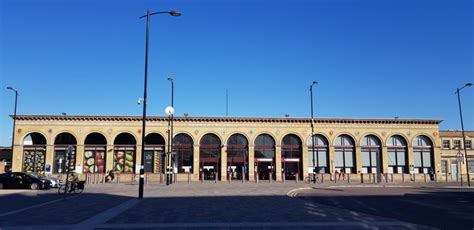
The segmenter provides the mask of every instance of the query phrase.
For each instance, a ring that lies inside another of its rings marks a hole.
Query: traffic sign
[[[459,152],[458,152],[456,156],[457,157],[457,161],[460,162],[464,163],[464,157],[463,153]]]

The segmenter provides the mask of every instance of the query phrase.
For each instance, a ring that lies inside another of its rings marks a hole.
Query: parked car
[[[47,177],[41,174],[37,173],[30,173],[30,174],[40,178],[41,179],[49,180],[51,183],[50,187],[54,188],[58,188],[62,182],[59,178],[51,177],[49,176]]]
[[[0,188],[3,189],[7,188],[18,189],[26,189],[28,188],[33,190],[40,189],[50,189],[51,182],[47,179],[42,178],[34,174],[29,173],[17,172],[10,172],[8,173],[0,174]]]

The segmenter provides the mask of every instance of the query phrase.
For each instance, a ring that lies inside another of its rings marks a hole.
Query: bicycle
[[[322,184],[323,182],[321,177],[320,177],[317,173],[315,178],[314,179],[314,175],[310,175],[306,176],[304,181],[306,182],[304,183],[308,183],[307,184],[315,182],[315,184]]]
[[[73,183],[69,182],[68,182],[59,186],[58,190],[58,194],[71,193],[78,194],[82,193],[85,187],[85,181],[81,181]]]

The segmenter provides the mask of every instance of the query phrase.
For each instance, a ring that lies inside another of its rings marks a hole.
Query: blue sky
[[[225,116],[225,90],[229,89],[229,116],[274,117],[310,117],[309,86],[314,79],[320,82],[314,89],[316,117],[392,118],[425,118],[444,119],[441,129],[460,129],[455,89],[474,80],[473,61],[473,2],[466,0],[423,0],[351,1],[347,0],[323,1],[284,0],[200,1],[111,1],[61,1],[5,0],[0,2],[1,16],[0,49],[0,116],[0,145],[10,145],[12,123],[8,115],[13,113],[14,94],[4,88],[11,85],[20,91],[18,114],[118,115],[141,115],[142,109],[136,102],[143,94],[145,21],[137,19],[149,9],[154,11],[179,10],[183,15],[177,18],[166,15],[153,15],[150,36],[148,115],[164,115],[164,108],[170,104],[170,87],[167,76],[175,77],[175,109],[177,116],[187,113],[191,116]],[[462,90],[463,108],[466,129],[474,130],[474,87]]]

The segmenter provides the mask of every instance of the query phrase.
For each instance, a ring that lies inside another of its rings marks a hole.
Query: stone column
[[[84,165],[84,145],[77,145],[76,148],[76,160],[75,165],[78,166],[82,166],[82,169]],[[83,169],[79,172],[76,171],[76,173],[81,174],[83,173]]]
[[[276,168],[275,173],[276,171],[276,180],[278,181],[282,181],[282,150],[281,145],[276,145],[275,148],[275,160],[274,164]]]
[[[362,150],[361,146],[357,145],[355,148],[355,155],[354,153],[356,160],[355,159],[356,165],[356,172],[357,174],[361,173],[362,165],[362,153],[361,155]]]
[[[221,158],[220,177],[221,181],[227,181],[227,147],[225,146],[221,148]]]
[[[382,166],[381,164],[382,173],[388,173],[388,150],[387,146],[383,146],[381,149],[381,153],[380,158],[381,156]]]
[[[305,178],[308,173],[308,152],[309,154],[308,147],[306,146],[302,146],[302,158],[299,160],[302,160],[302,164],[303,169],[301,170],[303,174],[303,178]]]
[[[248,167],[249,181],[254,181],[254,162],[255,150],[254,145],[249,145],[249,150],[248,163]]]
[[[200,151],[199,149],[199,145],[194,145],[193,152],[193,170],[194,178],[197,180],[199,180],[200,166],[201,168],[200,164],[199,155]]]
[[[53,172],[53,169],[54,165],[53,167],[54,154],[55,148],[54,150],[54,145],[46,145],[46,152],[45,161],[45,165],[48,164],[51,166],[51,172]],[[63,173],[65,173],[64,171]]]
[[[328,149],[329,151],[329,161],[328,159],[329,163],[328,168],[329,172],[327,173],[334,174],[335,170],[335,147],[331,145],[330,145]]]
[[[113,166],[114,166],[113,158],[114,152],[113,145],[107,145],[106,148],[105,152],[106,168],[106,172],[108,172],[110,170],[115,170]]]

